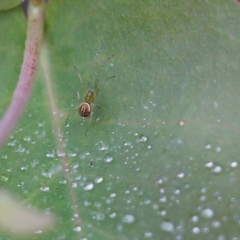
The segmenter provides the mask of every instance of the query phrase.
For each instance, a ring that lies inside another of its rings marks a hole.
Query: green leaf
[[[50,231],[35,235],[32,239],[228,239],[238,238],[240,213],[239,209],[240,151],[238,146],[239,110],[237,105],[240,91],[239,72],[239,38],[238,21],[240,17],[240,7],[233,1],[129,1],[77,1],[49,1],[47,10],[45,40],[34,91],[24,116],[2,151],[0,179],[2,186],[36,207],[49,210],[59,216],[58,224]],[[0,36],[1,47],[0,95],[2,113],[10,101],[19,74],[24,48],[26,23],[21,9],[15,9],[6,14],[0,13],[1,31],[7,33]],[[68,114],[74,107],[83,102],[85,93],[94,82],[103,64],[99,82],[100,88],[91,122],[80,117],[77,108],[69,118],[69,126],[64,126]],[[82,78],[80,82],[74,66],[78,68]],[[2,233],[1,239],[12,239]],[[78,91],[82,100],[75,100]],[[114,53],[114,58],[105,62]],[[104,80],[114,75],[114,79]],[[90,82],[91,72],[94,79]],[[102,51],[96,55],[102,46]]]

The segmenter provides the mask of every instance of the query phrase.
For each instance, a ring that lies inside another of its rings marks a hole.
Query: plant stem
[[[20,75],[19,80],[13,95],[12,101],[5,113],[0,123],[0,146],[2,146],[10,134],[14,129],[18,122],[27,104],[29,98],[31,94],[32,88],[34,82],[39,54],[39,50],[40,50],[43,32],[44,20],[45,7],[46,5],[44,0],[30,0],[28,7],[28,23],[26,44],[25,49],[23,62]]]

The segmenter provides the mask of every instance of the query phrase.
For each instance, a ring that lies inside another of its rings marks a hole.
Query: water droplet
[[[167,211],[163,210],[160,212],[161,217],[162,216],[166,216],[167,215]]]
[[[238,164],[237,162],[233,162],[229,165],[233,168],[235,168],[239,165]]]
[[[180,173],[176,176],[179,178],[184,178],[185,174],[184,173]]]
[[[84,206],[90,206],[92,203],[88,201],[84,201]]]
[[[45,192],[49,191],[49,187],[45,186],[44,186],[39,189],[44,192]]]
[[[142,135],[141,134],[137,140],[137,142],[146,142],[148,139],[146,136]]]
[[[168,197],[164,196],[160,198],[159,201],[159,202],[163,202],[161,203],[166,202],[167,202],[167,198]]]
[[[115,213],[116,212],[112,213],[108,216],[111,218],[114,218],[118,215]]]
[[[122,219],[123,223],[131,224],[132,223],[135,221],[135,217],[132,215],[129,214],[125,215]]]
[[[26,171],[28,168],[28,166],[23,166],[19,168],[23,171]]]
[[[95,219],[101,221],[105,219],[105,214],[98,212],[97,212],[95,216]]]
[[[200,228],[196,227],[195,226],[192,230],[193,233],[195,234],[199,234],[200,232]]]
[[[220,228],[221,226],[221,222],[217,221],[213,221],[211,225],[212,225],[213,228]]]
[[[1,175],[1,181],[3,182],[7,182],[9,178],[7,176],[3,175]]]
[[[51,178],[53,173],[51,172],[42,172],[41,175],[47,178]]]
[[[222,170],[223,169],[219,166],[217,166],[213,168],[212,171],[214,173],[220,173]]]
[[[183,143],[182,139],[178,138],[179,139],[176,139],[177,144],[182,144]]]
[[[83,189],[88,191],[93,189],[94,186],[93,183],[90,183],[83,188]]]
[[[182,192],[178,189],[176,191],[175,189],[175,194],[178,195]]]
[[[72,182],[72,188],[76,188],[78,184],[76,182]]]
[[[58,182],[61,184],[66,184],[68,182],[64,179],[63,179]]]
[[[69,152],[68,155],[68,157],[76,157],[77,154],[74,152]]]
[[[158,184],[163,184],[163,179],[160,179],[155,182]]]
[[[104,178],[100,177],[96,179],[95,178],[95,183],[100,183],[104,180],[102,179]]]
[[[104,161],[108,163],[112,162],[113,161],[113,157],[109,155],[108,155],[104,157]]]
[[[174,230],[174,226],[172,222],[167,221],[163,221],[160,225],[160,229],[167,232],[173,232]]]
[[[78,226],[73,229],[75,232],[81,232],[81,228],[82,227]]]
[[[38,127],[43,127],[44,126],[44,122],[39,122],[38,125]]]
[[[148,105],[145,105],[144,103],[143,108],[144,110],[148,110],[149,109]]]
[[[214,164],[212,163],[214,162],[209,161],[211,162],[208,162],[204,165],[208,168],[212,168]]]
[[[55,151],[53,150],[51,150],[47,152],[46,156],[49,158],[54,158],[55,154]]]
[[[216,152],[221,152],[221,147],[216,147]]]
[[[77,169],[79,167],[79,163],[78,162],[74,162],[73,164],[72,162],[72,169]]]
[[[57,153],[58,157],[65,157],[66,154],[65,153],[63,150],[57,150]]]
[[[7,143],[8,146],[12,146],[12,147],[16,145],[16,141],[12,141]]]
[[[20,152],[21,153],[25,152],[25,148],[21,145],[19,145],[15,152]]]
[[[36,167],[39,163],[40,162],[36,159],[33,159],[33,162],[32,160],[31,165],[32,167]]]
[[[86,159],[88,155],[89,157],[90,153],[88,152],[86,152],[80,155],[80,159]]]
[[[179,123],[180,126],[184,126],[185,125],[185,121],[184,120],[180,120]]]
[[[211,149],[211,144],[208,144],[203,147],[206,149]]]
[[[116,197],[116,193],[114,193],[110,194],[111,199],[112,198],[115,198]]]
[[[100,151],[107,151],[109,147],[103,142],[102,141],[98,144],[100,145],[99,148]]]
[[[132,143],[127,141],[126,142],[125,141],[123,145],[128,147],[132,147]]]
[[[218,240],[226,240],[225,236],[222,234],[218,236],[217,239]],[[236,240],[238,240],[237,238]]]
[[[146,232],[144,235],[145,238],[152,238],[153,236],[154,235],[150,232]]]
[[[27,136],[23,138],[24,141],[29,142],[31,139],[31,137]]]
[[[212,209],[208,208],[207,208],[202,211],[202,216],[206,218],[210,218],[214,216],[214,213]]]
[[[198,222],[199,218],[198,216],[193,216],[191,219],[193,223],[194,223]]]

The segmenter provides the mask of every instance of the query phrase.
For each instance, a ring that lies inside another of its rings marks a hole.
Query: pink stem
[[[26,106],[31,93],[33,84],[35,77],[37,67],[37,63],[41,44],[43,30],[44,20],[44,15],[45,5],[43,0],[41,1],[33,0],[29,2],[28,11],[28,23],[27,36],[24,57],[21,72],[17,86],[14,92],[14,95],[12,101],[0,123],[0,147],[2,146],[16,126]]]

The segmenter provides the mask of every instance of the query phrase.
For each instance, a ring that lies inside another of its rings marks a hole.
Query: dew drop
[[[198,216],[193,216],[191,219],[193,223],[194,223],[198,222],[199,218]]]
[[[137,142],[146,142],[148,139],[146,136],[142,135],[141,134],[137,140]]]
[[[73,229],[75,232],[81,232],[81,228],[82,227],[78,226]]]
[[[237,162],[233,162],[229,165],[233,168],[235,168],[239,165],[238,164]]]
[[[185,121],[184,120],[180,120],[179,123],[180,126],[184,126],[185,125]]]
[[[221,147],[216,147],[216,152],[221,152]]]
[[[102,179],[104,178],[100,177],[96,179],[95,178],[95,183],[100,183],[104,180]]]
[[[66,184],[68,182],[64,179],[63,179],[58,182],[61,184]]]
[[[132,215],[129,214],[125,215],[122,219],[123,223],[131,224],[132,223],[135,221],[135,217]]]
[[[99,221],[101,221],[105,219],[105,215],[103,213],[97,212],[95,216],[95,219]]]
[[[3,175],[1,175],[1,181],[4,182],[8,182],[8,178],[9,179],[7,176]]]
[[[87,191],[92,190],[94,186],[93,183],[90,183],[83,188],[83,189]]]
[[[160,198],[159,201],[160,202],[165,203],[163,202],[167,202],[167,198],[168,197],[164,196]]]
[[[31,137],[27,136],[23,138],[24,141],[29,142],[31,139]]]
[[[163,221],[160,225],[160,229],[167,232],[173,232],[174,230],[174,226],[172,222],[167,221]]]
[[[28,166],[23,166],[19,168],[23,171],[26,171],[28,168]]]
[[[198,227],[194,227],[192,230],[193,234],[199,234],[200,233],[200,229]]]
[[[123,145],[127,147],[131,147],[130,148],[132,147],[132,143],[127,141],[126,142],[125,141]]]
[[[49,187],[45,186],[44,186],[39,189],[44,192],[45,192],[49,191]]]
[[[202,211],[202,216],[206,218],[210,218],[214,216],[214,213],[212,209],[208,208],[207,208]]]
[[[39,122],[38,125],[38,127],[43,127],[44,126],[44,122]]]
[[[57,150],[57,153],[58,157],[65,157],[65,155],[66,155],[64,151],[60,150]]]
[[[214,173],[220,173],[222,170],[223,169],[219,166],[217,166],[213,168],[212,171]]]
[[[78,184],[76,182],[72,182],[72,188],[76,188]]]
[[[110,194],[111,199],[112,198],[115,198],[116,197],[116,193],[114,193]]]
[[[108,216],[111,218],[114,218],[118,215],[115,213],[116,212],[112,213]]]
[[[158,184],[163,184],[163,179],[159,179],[155,182]]]
[[[145,238],[152,238],[153,236],[154,235],[150,232],[146,232],[144,235]]]
[[[18,149],[16,149],[16,152],[20,152],[21,153],[25,152],[25,148],[21,145],[20,146],[19,144]]]
[[[222,234],[218,236],[217,239],[218,240],[226,240],[225,236]],[[236,240],[237,240],[237,239],[236,238]]]
[[[104,157],[104,161],[108,163],[112,162],[113,161],[113,157],[109,155],[108,155]]]
[[[211,162],[207,162],[205,165],[205,167],[210,168],[212,168],[214,164],[212,163],[214,162],[209,161]]]
[[[100,142],[101,147],[100,145],[99,148],[99,150],[102,151],[107,151],[109,147],[103,142]]]
[[[211,144],[208,144],[203,147],[206,149],[211,149]]]
[[[77,169],[79,167],[79,163],[77,162],[73,163],[72,164],[72,169]]]
[[[51,150],[47,152],[46,157],[50,158],[54,158],[55,154],[55,151],[53,150]]]
[[[179,178],[184,178],[185,174],[184,173],[180,173],[176,176]]]
[[[69,152],[68,155],[68,157],[76,157],[77,154],[74,152]]]
[[[48,171],[50,172],[42,172],[41,175],[47,178],[51,178],[53,173],[54,172]]]
[[[213,221],[211,225],[212,225],[213,228],[220,228],[221,226],[221,222],[217,221]]]

